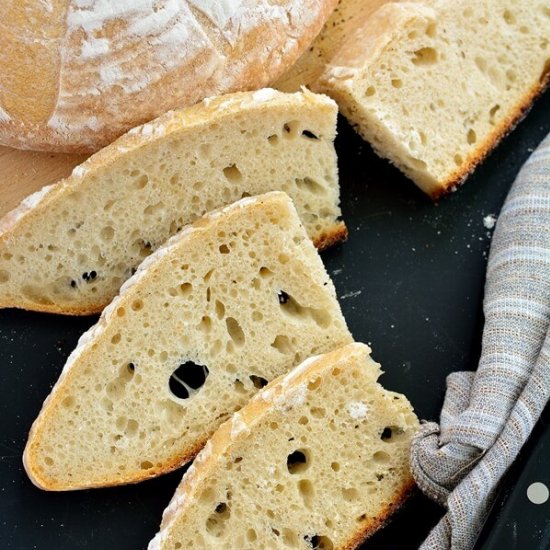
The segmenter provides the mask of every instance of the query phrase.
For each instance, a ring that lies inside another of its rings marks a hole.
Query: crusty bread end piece
[[[208,215],[187,227],[143,262],[134,276],[124,284],[119,295],[104,311],[98,323],[82,336],[31,430],[24,455],[25,467],[33,483],[46,490],[66,490],[137,482],[172,470],[191,460],[215,429],[235,411],[242,407],[263,384],[284,373],[312,354],[329,351],[352,341],[336,297],[334,287],[291,202],[284,193],[278,192],[247,198]]]
[[[499,0],[477,1],[429,0],[431,1],[389,3],[358,20],[356,29],[349,35],[316,87],[335,99],[343,113],[380,155],[391,160],[423,190],[434,198],[455,189],[484,157],[524,114],[535,98],[548,85],[550,65],[550,9],[546,0]]]
[[[160,531],[149,545],[149,550],[173,550],[191,548],[258,550],[280,548],[344,550],[354,548],[381,526],[402,502],[414,485],[409,468],[409,446],[419,422],[405,396],[385,390],[377,382],[381,368],[369,358],[370,349],[366,345],[355,343],[318,357],[310,358],[285,376],[273,381],[216,432],[185,475],[163,517]]]
[[[233,94],[207,100],[195,106],[171,113],[133,130],[74,169],[72,176],[27,198],[20,207],[0,220],[0,306],[69,314],[88,314],[100,311],[113,297],[138,264],[170,236],[208,211],[247,196],[278,190],[286,191],[294,202],[308,233],[320,249],[346,238],[346,227],[340,220],[337,161],[333,143],[336,132],[336,104],[327,97],[306,91],[288,95],[265,88],[255,92]]]

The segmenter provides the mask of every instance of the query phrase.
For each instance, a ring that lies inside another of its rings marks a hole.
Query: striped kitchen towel
[[[490,506],[500,479],[512,463],[528,437],[550,397],[550,134],[524,165],[512,187],[498,219],[489,256],[484,303],[485,322],[481,357],[477,371],[452,373],[447,380],[447,391],[439,423],[425,422],[413,440],[411,452],[411,466],[418,485],[425,494],[447,507],[447,512],[420,548],[424,550],[435,549],[469,550],[474,545]]]

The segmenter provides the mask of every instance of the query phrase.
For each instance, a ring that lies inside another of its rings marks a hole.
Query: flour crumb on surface
[[[493,229],[496,223],[497,218],[493,214],[489,214],[489,215],[483,217],[483,224],[485,228],[489,230]]]
[[[360,290],[356,290],[358,291],[352,291],[342,295],[340,297],[341,300],[358,297],[358,296],[362,294],[362,291]]]

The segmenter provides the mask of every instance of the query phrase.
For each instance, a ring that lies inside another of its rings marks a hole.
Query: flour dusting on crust
[[[200,11],[213,23],[221,30],[225,28],[230,20],[238,10],[243,0],[188,0],[188,2]]]
[[[8,122],[12,119],[11,118],[0,106],[0,122]]]

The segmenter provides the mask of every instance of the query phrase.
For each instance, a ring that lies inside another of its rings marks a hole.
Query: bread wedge
[[[411,439],[419,423],[407,399],[402,395],[387,391],[377,383],[381,368],[369,358],[370,349],[364,344],[355,343],[306,361],[285,376],[272,382],[229,420],[219,428],[188,470],[164,514],[160,531],[149,545],[149,550],[173,550],[186,548],[257,550],[281,548],[342,550],[354,548],[384,523],[413,487],[408,458]]]
[[[334,287],[291,202],[284,193],[276,192],[253,198],[247,198],[208,215],[184,229],[142,263],[135,275],[124,285],[119,296],[105,309],[98,323],[82,336],[31,430],[24,455],[24,465],[33,483],[46,490],[65,490],[136,482],[173,470],[192,459],[219,425],[247,402],[259,388],[314,353],[330,351],[352,340],[336,298]]]
[[[498,0],[476,1],[432,0],[424,2],[402,2],[383,5],[374,14],[361,16],[315,88],[333,97],[343,113],[379,154],[393,162],[424,191],[435,198],[455,189],[498,142],[517,122],[549,82],[550,66],[550,10],[547,0]]]
[[[108,304],[138,264],[170,236],[208,211],[247,196],[282,189],[292,197],[308,233],[320,249],[346,237],[345,225],[337,219],[340,214],[336,156],[333,144],[337,111],[335,103],[327,97],[306,92],[283,94],[270,89],[234,94],[204,101],[196,106],[171,113],[133,130],[74,169],[72,176],[27,198],[19,207],[0,221],[0,306],[69,314],[88,314],[99,311]]]

